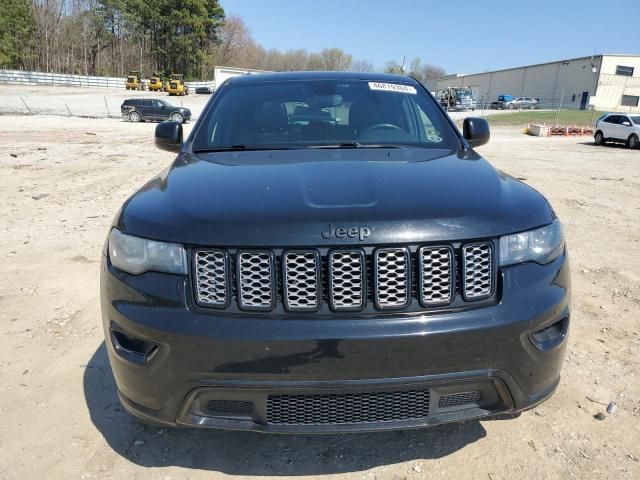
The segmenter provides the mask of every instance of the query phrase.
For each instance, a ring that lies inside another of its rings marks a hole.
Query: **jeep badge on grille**
[[[322,237],[326,239],[337,238],[341,239],[344,238],[358,238],[361,242],[371,235],[371,227],[361,226],[339,227],[335,227],[330,224],[328,230],[321,232]]]

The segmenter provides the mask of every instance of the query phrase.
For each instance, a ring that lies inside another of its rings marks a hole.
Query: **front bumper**
[[[570,281],[568,260],[564,255],[548,265],[525,264],[501,270],[501,300],[495,305],[472,309],[422,314],[342,314],[328,319],[302,314],[278,318],[262,315],[203,311],[189,306],[189,285],[186,277],[149,272],[137,277],[114,269],[104,257],[101,278],[103,320],[109,357],[123,405],[134,415],[161,423],[273,432],[326,432],[409,428],[525,410],[548,398],[557,386],[565,350],[569,316]],[[422,415],[397,416],[385,421],[368,421],[366,415],[337,422],[322,414],[355,405],[361,410],[368,408],[370,400],[392,405],[398,399],[411,397],[416,392],[429,400]],[[137,357],[121,345],[117,338],[142,340],[147,354]],[[272,402],[284,400],[298,411],[294,417]],[[532,333],[547,332],[534,338]]]

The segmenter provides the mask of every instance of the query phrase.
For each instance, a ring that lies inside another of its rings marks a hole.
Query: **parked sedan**
[[[511,109],[509,110],[516,109],[534,109],[538,107],[539,100],[529,97],[516,97],[511,100],[504,103],[504,108]]]
[[[187,108],[179,107],[172,105],[165,101],[160,99],[129,99],[125,100],[121,106],[121,112],[123,117],[133,122],[148,121],[165,121],[170,120],[182,123],[188,122],[191,117],[191,111]]]
[[[195,93],[198,94],[202,94],[209,95],[213,93],[213,90],[209,87],[203,86],[195,88]]]
[[[605,114],[596,121],[594,138],[596,145],[603,145],[608,142],[617,142],[624,143],[630,148],[635,149],[640,148],[640,114]]]

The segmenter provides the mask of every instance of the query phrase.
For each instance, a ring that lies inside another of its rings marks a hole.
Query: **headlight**
[[[113,227],[109,236],[108,249],[111,262],[116,268],[135,275],[148,271],[155,271],[178,274],[187,274],[185,248],[181,245],[150,240],[125,234]]]
[[[562,254],[564,247],[564,241],[562,227],[560,221],[556,219],[552,224],[537,229],[515,234],[508,235],[500,237],[500,265],[504,266],[531,261],[542,264],[550,262]]]

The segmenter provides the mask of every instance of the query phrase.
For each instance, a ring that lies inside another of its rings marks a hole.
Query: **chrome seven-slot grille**
[[[215,248],[198,248],[193,251],[193,273],[196,304],[204,307],[228,308],[234,300],[242,310],[271,311],[281,302],[285,310],[297,312],[317,312],[326,302],[332,311],[362,311],[370,301],[376,310],[402,310],[408,308],[414,300],[423,308],[448,306],[459,300],[465,303],[487,299],[495,293],[496,274],[494,249],[491,242],[461,244],[457,249],[450,245],[424,246],[412,249],[405,247],[378,247],[368,253],[358,248],[329,250],[323,255],[316,249],[290,249],[277,252],[269,249],[230,250]]]

